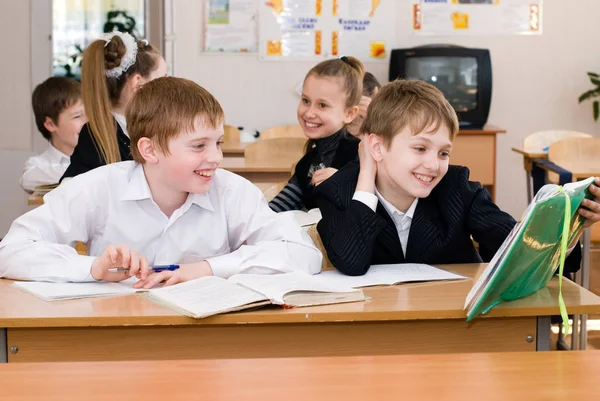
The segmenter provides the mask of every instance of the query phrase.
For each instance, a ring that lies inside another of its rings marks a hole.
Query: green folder
[[[515,226],[477,281],[467,296],[465,304],[467,310],[467,321],[486,313],[501,302],[514,300],[529,295],[546,286],[559,267],[561,276],[567,246],[581,234],[584,218],[576,212],[584,198],[592,199],[593,197],[588,188],[595,178],[591,177],[585,180],[560,186],[551,184],[542,187],[528,207],[521,222]],[[560,293],[559,303],[563,320],[567,319],[566,309]]]

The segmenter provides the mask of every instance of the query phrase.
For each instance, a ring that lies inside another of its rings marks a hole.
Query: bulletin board
[[[365,62],[388,62],[390,50],[396,46],[396,1],[382,0],[271,0],[261,2],[259,9],[259,59],[264,60],[299,60],[318,61],[342,55],[354,56]]]
[[[435,35],[506,35],[515,34],[538,35],[542,33],[542,0],[411,0],[412,30],[414,34]]]

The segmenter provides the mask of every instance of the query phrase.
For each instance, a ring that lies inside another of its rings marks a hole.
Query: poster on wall
[[[527,34],[542,34],[542,0],[412,0],[411,6],[412,20],[412,30],[414,34],[437,35],[448,35]]]
[[[204,52],[258,52],[257,39],[257,5],[256,0],[206,0],[204,12]]]
[[[259,16],[259,54],[261,60],[312,60],[317,61],[342,55],[359,57],[363,62],[376,61],[387,61],[391,49],[395,43],[395,2],[376,0],[269,0],[260,5]]]

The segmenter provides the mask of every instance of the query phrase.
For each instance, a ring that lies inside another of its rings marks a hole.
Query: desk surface
[[[43,204],[43,196],[34,194],[30,194],[32,195],[29,195],[27,200],[27,204],[31,206],[38,206]]]
[[[142,325],[210,325],[295,323],[377,321],[398,321],[440,319],[465,319],[466,315],[463,307],[466,296],[473,284],[473,280],[420,283],[368,288],[364,289],[365,294],[373,299],[363,302],[290,309],[281,309],[277,307],[267,307],[248,312],[223,314],[203,319],[191,319],[158,305],[139,295],[133,295],[48,302],[10,286],[11,280],[0,280],[0,327],[66,327]],[[557,300],[558,290],[558,280],[554,277],[547,287],[528,297],[500,305],[489,312],[488,317],[540,316],[555,315],[559,313]],[[565,279],[563,286],[563,295],[569,313],[600,313],[600,297]],[[446,265],[450,270],[469,277],[477,276],[486,265]]]
[[[446,354],[357,357],[331,357],[165,361],[0,364],[0,399],[13,401],[45,399],[62,400],[188,400],[192,399],[229,400],[293,401],[298,400],[369,400],[373,399],[450,400],[522,401],[543,400],[598,400],[600,396],[600,383],[597,379],[600,368],[600,351],[575,352]]]
[[[527,152],[521,148],[512,147],[512,151],[513,151],[531,159],[536,159],[540,158],[545,159],[549,156],[547,152],[536,152],[538,153]]]
[[[225,157],[222,161],[218,167],[235,173],[284,173],[291,174],[292,163],[288,165],[261,165],[247,164],[244,158],[229,158]]]

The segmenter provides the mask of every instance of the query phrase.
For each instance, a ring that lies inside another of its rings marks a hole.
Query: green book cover
[[[493,258],[474,284],[466,299],[467,321],[487,312],[500,303],[513,300],[527,296],[546,286],[560,265],[561,259],[561,240],[563,233],[565,218],[565,208],[569,206],[565,196],[570,198],[570,209],[568,213],[568,244],[578,237],[582,229],[584,219],[576,212],[584,198],[593,199],[588,188],[595,178],[591,177],[583,181],[567,184],[562,188],[553,184],[546,185],[540,189],[524,214],[522,221],[515,226]]]

